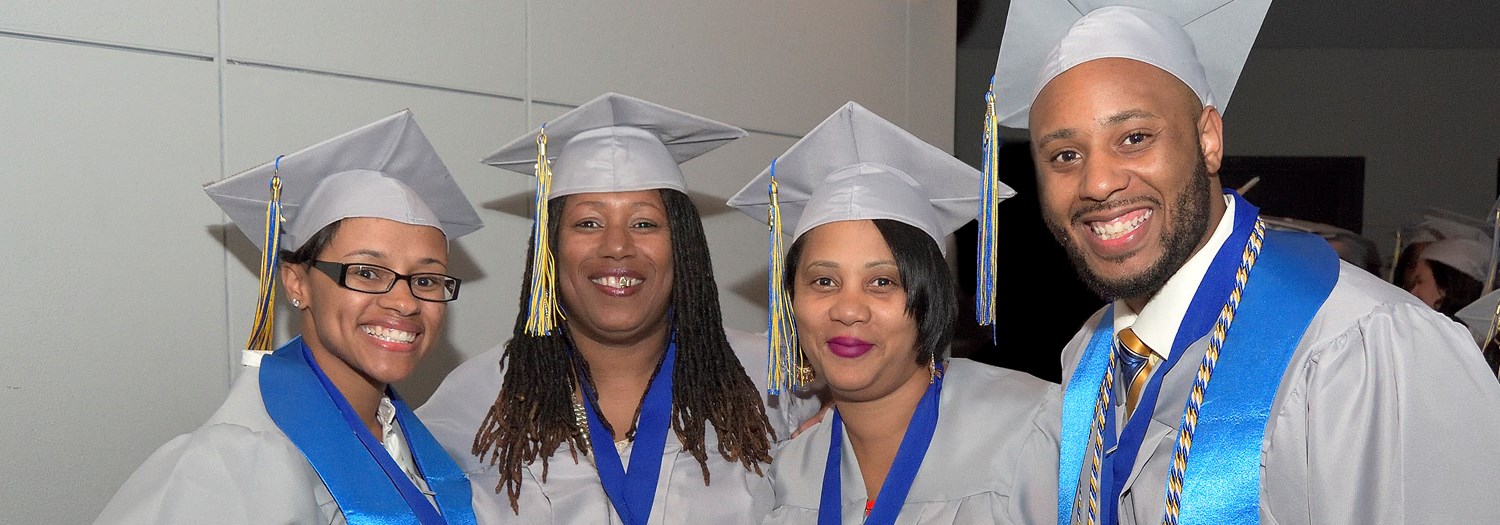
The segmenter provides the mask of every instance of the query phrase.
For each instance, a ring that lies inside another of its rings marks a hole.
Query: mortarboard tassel
[[[986,112],[983,139],[982,184],[978,222],[978,240],[980,244],[977,249],[975,305],[977,322],[981,326],[991,326],[993,338],[996,313],[994,301],[997,272],[997,242],[996,235],[998,227],[996,209],[998,204],[1000,139],[999,134],[999,121],[995,107],[994,80],[992,76],[990,89],[986,94]]]
[[[546,151],[545,123],[536,140],[538,152],[535,173],[537,180],[534,205],[535,212],[532,235],[535,246],[531,263],[532,273],[530,285],[531,292],[525,334],[533,336],[549,335],[555,326],[557,318],[562,318],[555,288],[555,278],[554,259],[550,249],[548,204],[552,175]]]
[[[1398,227],[1395,235],[1395,244],[1391,266],[1388,281],[1398,286],[1404,286],[1404,284],[1398,280],[1402,277],[1397,275],[1398,270],[1401,262],[1401,253],[1404,248],[1401,236],[1401,228]]]
[[[1492,315],[1491,323],[1489,324],[1487,336],[1484,341],[1480,346],[1482,350],[1495,340],[1497,333],[1500,333],[1500,303],[1497,303],[1495,310]]]
[[[769,196],[768,218],[769,240],[768,260],[769,270],[768,295],[768,393],[778,395],[785,389],[804,386],[809,380],[797,340],[795,323],[790,298],[784,294],[782,288],[785,273],[784,246],[775,172],[776,160],[772,160],[771,169],[771,180],[768,188]]]
[[[245,349],[252,351],[270,352],[274,333],[274,322],[275,296],[279,263],[279,242],[283,220],[281,205],[281,196],[282,184],[279,177],[279,162],[284,155],[276,158],[273,165],[273,176],[270,183],[270,198],[267,205],[265,228],[265,248],[259,273],[259,296],[251,333]]]
[[[1497,208],[1491,218],[1492,224],[1491,238],[1492,242],[1490,260],[1487,269],[1487,275],[1481,295],[1486,295],[1494,290],[1495,282],[1495,276],[1497,269],[1497,264],[1500,264],[1500,208]]]

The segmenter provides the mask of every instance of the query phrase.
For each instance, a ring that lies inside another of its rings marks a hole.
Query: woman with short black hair
[[[815,376],[833,398],[833,412],[778,451],[770,469],[777,504],[764,523],[931,523],[1011,523],[1055,518],[1059,389],[1031,375],[946,356],[957,314],[955,287],[941,246],[946,236],[975,217],[981,185],[979,172],[851,101],[803,138],[728,202],[755,218],[771,216],[773,248],[784,230],[794,239],[781,267],[772,266],[772,332],[789,346],[774,349],[791,380]],[[997,201],[1014,194],[1002,185],[997,188]]]

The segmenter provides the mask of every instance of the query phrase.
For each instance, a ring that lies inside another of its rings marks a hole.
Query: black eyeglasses
[[[447,302],[455,300],[458,296],[461,280],[454,277],[438,273],[420,273],[404,275],[382,266],[364,263],[342,263],[314,260],[312,266],[325,274],[343,288],[370,294],[381,294],[388,293],[398,281],[406,281],[414,297],[431,302]]]

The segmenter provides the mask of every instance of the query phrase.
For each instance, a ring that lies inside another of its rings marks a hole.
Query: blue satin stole
[[[1267,230],[1260,254],[1251,272],[1201,406],[1182,489],[1180,523],[1258,523],[1259,514],[1259,466],[1262,441],[1272,402],[1298,342],[1336,283],[1340,260],[1327,242],[1316,235]],[[1059,523],[1069,523],[1086,455],[1095,402],[1113,346],[1113,306],[1105,311],[1068,384],[1064,399],[1059,471]],[[1232,289],[1242,254],[1258,216],[1258,209],[1230,190],[1224,190],[1236,199],[1233,231],[1217,253],[1196,292],[1177,333],[1168,360],[1155,370],[1136,406],[1155,407],[1163,378],[1175,365],[1187,347],[1209,333]],[[1115,427],[1114,405],[1106,406],[1104,438],[1106,454],[1101,474],[1100,522],[1117,523],[1116,505],[1125,480],[1130,476],[1153,412],[1139,409],[1118,433]]]
[[[419,471],[435,495],[438,508],[434,507],[399,467],[318,366],[301,337],[295,338],[261,361],[259,379],[264,406],[275,423],[300,450],[318,474],[350,524],[475,524],[469,481],[449,455],[395,392],[387,387],[400,426]]]

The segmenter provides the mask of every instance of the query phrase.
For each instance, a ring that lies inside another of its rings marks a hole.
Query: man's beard
[[[1157,293],[1176,272],[1185,264],[1207,232],[1211,197],[1205,160],[1200,150],[1192,179],[1171,208],[1172,222],[1167,225],[1162,238],[1163,255],[1143,272],[1120,279],[1108,280],[1098,275],[1089,267],[1079,243],[1070,236],[1067,225],[1058,225],[1049,214],[1043,214],[1049,229],[1067,254],[1080,279],[1096,294],[1106,299],[1149,297]],[[1119,203],[1102,203],[1095,208],[1109,208]],[[1123,258],[1105,259],[1105,263],[1123,262]]]

